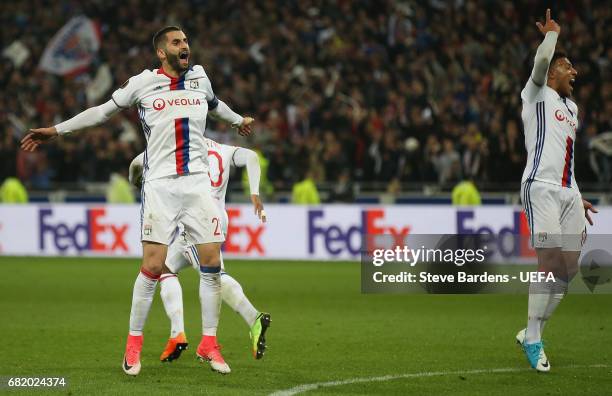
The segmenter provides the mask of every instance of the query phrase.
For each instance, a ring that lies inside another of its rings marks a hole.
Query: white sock
[[[541,324],[545,316],[546,309],[550,298],[550,286],[545,282],[531,282],[529,288],[528,311],[528,319],[525,339],[525,343],[530,344],[541,341]]]
[[[223,273],[221,276],[221,293],[223,301],[231,307],[235,311],[241,315],[249,327],[253,325],[257,317],[258,312],[245,295],[241,286],[236,280],[227,273]]]
[[[544,328],[547,321],[555,310],[567,292],[568,286],[568,282],[556,277],[555,280],[555,284],[552,289],[549,298],[545,313],[540,325],[540,333],[543,333]]]
[[[184,331],[183,303],[182,294],[182,289],[180,283],[176,274],[169,273],[160,275],[160,295],[167,315],[171,323],[171,330],[170,337],[173,338],[177,336]]]
[[[133,296],[130,317],[129,330],[129,334],[135,336],[139,336],[143,334],[143,330],[153,299],[157,283],[159,277],[150,273],[143,269],[142,268],[136,279],[133,289]]]
[[[202,334],[208,336],[216,336],[216,332],[218,326],[221,303],[220,271],[220,267],[212,268],[211,267],[201,267],[200,272],[200,280],[199,295],[201,304],[202,320]],[[215,271],[217,272],[203,272],[204,268],[208,270]]]

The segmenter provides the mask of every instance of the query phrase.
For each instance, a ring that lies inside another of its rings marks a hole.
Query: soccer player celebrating
[[[578,270],[578,260],[586,232],[585,218],[593,225],[589,212],[597,212],[589,202],[581,198],[574,176],[574,144],[578,123],[577,106],[570,98],[577,72],[565,54],[554,51],[561,28],[551,17],[548,8],[545,23],[535,23],[545,38],[537,50],[531,75],[521,93],[523,103],[522,116],[525,134],[525,143],[528,154],[527,163],[522,179],[521,196],[529,224],[532,244],[536,251],[539,271],[554,274],[555,282],[532,282],[529,287],[528,318],[527,328],[520,331],[516,338],[523,348],[531,367],[543,372],[550,371],[550,364],[544,352],[541,336],[544,326],[566,293],[569,283]]]
[[[188,345],[184,330],[182,290],[176,274],[181,270],[191,265],[197,269],[197,254],[186,232],[178,232],[176,237],[169,247],[166,263],[171,272],[160,276],[161,289],[160,294],[167,314],[171,323],[171,335],[160,358],[161,361],[171,361],[179,358],[181,353]],[[251,198],[256,214],[262,221],[266,222],[266,215],[259,197],[259,186],[261,171],[257,154],[253,151],[245,148],[219,144],[206,138],[207,155],[209,161],[212,195],[221,215],[221,227],[223,234],[227,236],[228,218],[225,208],[225,200],[231,165],[238,167],[246,167],[249,182]],[[257,311],[244,293],[240,284],[225,271],[223,259],[221,254],[221,299],[242,316],[250,330],[252,354],[257,360],[263,357],[266,345],[265,334],[271,322],[271,314]],[[142,176],[144,152],[133,160],[129,169],[130,182],[138,187]]]
[[[225,238],[219,228],[221,216],[210,194],[210,181],[202,154],[205,147],[204,134],[208,112],[238,128],[240,135],[250,135],[253,119],[236,114],[214,94],[211,83],[201,65],[190,66],[190,49],[186,35],[179,27],[167,26],[153,36],[153,46],[161,65],[160,69],[146,70],[131,78],[112,94],[111,99],[102,105],[88,109],[72,118],[53,127],[32,129],[21,142],[22,150],[33,151],[40,145],[69,132],[100,124],[116,113],[131,106],[137,106],[140,119],[147,143],[144,159],[144,181],[142,189],[141,222],[141,238],[143,246],[143,263],[134,285],[127,344],[122,366],[127,375],[137,375],[141,368],[140,357],[143,341],[143,330],[151,305],[160,274],[170,271],[165,267],[167,248],[178,224],[182,224],[193,240],[197,254],[200,273],[200,296],[202,313],[203,335],[196,354],[209,362],[214,371],[229,373],[230,369],[222,357],[216,338],[220,306],[220,247]]]

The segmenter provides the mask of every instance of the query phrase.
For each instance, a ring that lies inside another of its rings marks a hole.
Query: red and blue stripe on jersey
[[[178,175],[189,174],[189,118],[185,117],[186,118],[179,118],[174,120],[175,136],[175,155],[176,171]],[[176,90],[185,90],[185,77],[187,73],[184,73],[177,78],[171,76],[164,71],[163,68],[159,68],[157,73],[164,75],[170,79],[170,83],[169,88],[171,91]]]
[[[184,84],[185,80],[185,77],[186,73],[184,73],[178,78],[171,78],[170,89],[171,90],[184,90],[185,88]]]
[[[175,126],[175,140],[176,144],[175,151],[176,171],[178,175],[189,174],[188,162],[189,164],[189,118],[179,118],[174,120]]]
[[[571,182],[572,174],[573,148],[573,143],[574,143],[572,138],[568,136],[566,140],[565,164],[563,172],[561,184],[565,187],[571,187],[572,181]]]
[[[169,78],[170,80],[170,84],[169,89],[172,90],[184,90],[185,88],[184,81],[185,83],[185,77],[187,73],[186,72],[181,75],[177,78],[174,77],[166,73],[163,69],[164,68],[160,68],[157,72],[158,74],[162,74]]]

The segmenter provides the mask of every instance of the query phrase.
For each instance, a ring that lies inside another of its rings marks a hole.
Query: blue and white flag
[[[39,68],[50,73],[61,75],[72,75],[77,74],[85,70],[92,61],[100,47],[101,35],[98,25],[87,17],[79,16],[72,19],[57,32],[46,47],[39,64]]]

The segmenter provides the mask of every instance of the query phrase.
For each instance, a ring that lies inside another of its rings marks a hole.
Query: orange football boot
[[[182,332],[175,337],[169,339],[164,350],[159,358],[163,362],[169,362],[175,360],[179,358],[183,350],[187,350],[188,344],[185,334]]]

